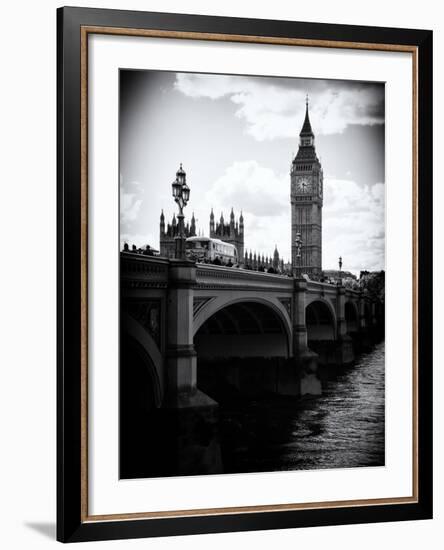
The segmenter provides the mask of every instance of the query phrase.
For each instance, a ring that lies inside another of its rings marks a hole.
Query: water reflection
[[[352,367],[345,369],[325,369],[319,372],[322,382],[322,395],[316,398],[296,400],[279,397],[245,401],[245,398],[225,404],[220,402],[220,431],[224,473],[372,466],[384,465],[385,402],[384,343],[380,343],[369,353],[362,355]]]

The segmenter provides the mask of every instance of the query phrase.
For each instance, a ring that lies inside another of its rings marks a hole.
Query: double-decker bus
[[[212,238],[195,236],[186,239],[186,251],[187,257],[195,261],[206,262],[213,262],[217,259],[223,264],[238,264],[238,259],[237,250],[235,246],[217,239]]]

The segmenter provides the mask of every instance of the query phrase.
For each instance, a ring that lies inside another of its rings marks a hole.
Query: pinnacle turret
[[[306,100],[306,109],[305,118],[300,134],[301,137],[305,136],[303,137],[309,136],[314,137],[314,134],[311,125],[309,115],[309,108],[308,95],[307,93]]]

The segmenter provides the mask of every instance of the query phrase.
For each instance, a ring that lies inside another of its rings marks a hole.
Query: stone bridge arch
[[[220,312],[229,310],[231,306],[245,306],[257,304],[269,310],[278,320],[281,326],[283,334],[285,338],[286,356],[292,355],[292,325],[288,309],[290,301],[290,298],[281,301],[276,297],[265,297],[262,295],[247,295],[241,293],[235,296],[231,292],[229,297],[221,295],[214,297],[209,297],[203,306],[201,306],[194,319],[193,326],[193,336],[194,338],[204,324]],[[236,323],[236,319],[233,319],[233,323]]]
[[[308,341],[316,341],[325,340],[332,341],[337,339],[337,317],[335,309],[331,301],[323,297],[314,296],[307,299],[305,311],[307,334]]]
[[[119,409],[120,435],[119,470],[121,478],[134,477],[143,477],[146,471],[162,471],[162,462],[152,450],[152,443],[157,436],[159,418],[162,412],[164,378],[163,369],[163,360],[160,350],[152,337],[140,323],[127,314],[123,313],[120,334],[120,367],[119,386],[120,390]]]
[[[132,351],[140,358],[140,361],[144,364],[151,381],[152,385],[154,400],[156,407],[160,407],[164,397],[165,389],[165,374],[164,359],[162,354],[154,339],[141,324],[127,313],[122,312],[121,319],[121,344],[132,345],[136,348]],[[125,368],[131,368],[131,365],[125,365]]]
[[[350,300],[346,300],[344,309],[345,313],[346,330],[348,334],[352,334],[359,331],[359,310],[358,305],[354,300],[348,299]]]

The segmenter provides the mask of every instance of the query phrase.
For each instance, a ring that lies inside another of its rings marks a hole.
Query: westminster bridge
[[[131,253],[122,252],[120,269],[121,291],[121,387],[124,400],[121,419],[130,434],[147,410],[175,411],[173,420],[164,431],[170,433],[176,429],[176,436],[165,441],[163,445],[177,445],[169,455],[176,456],[180,463],[170,467],[177,472],[218,471],[216,450],[209,444],[199,456],[194,469],[183,457],[190,454],[176,449],[201,437],[202,426],[216,425],[220,388],[227,387],[248,395],[263,392],[285,396],[297,396],[320,393],[321,387],[316,372],[319,365],[325,367],[352,364],[356,353],[370,345],[383,320],[383,305],[371,299],[368,294],[341,286],[274,274]],[[129,448],[137,437],[133,432],[125,445]]]
[[[300,395],[303,371],[313,363],[332,364],[347,364],[353,361],[356,348],[365,344],[377,328],[381,319],[381,304],[371,299],[366,293],[341,286],[274,274],[162,258],[121,252],[121,304],[123,337],[128,337],[144,356],[150,369],[155,389],[155,400],[158,407],[162,404],[166,395],[191,394],[197,389],[197,364],[199,359],[268,357],[281,358],[281,374],[274,380],[276,393]]]

